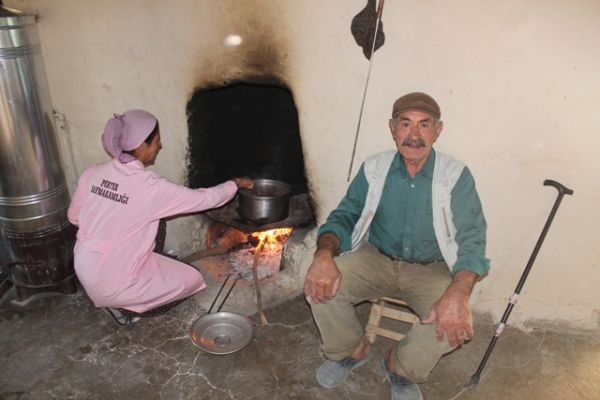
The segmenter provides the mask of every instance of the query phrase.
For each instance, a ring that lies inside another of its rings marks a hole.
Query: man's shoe
[[[358,360],[349,356],[339,361],[326,360],[318,369],[316,373],[316,378],[320,385],[328,389],[336,387],[346,379],[353,369],[357,368],[367,363],[371,356],[370,352],[362,359]]]
[[[423,400],[423,398],[419,385],[408,380],[388,370],[384,357],[381,362],[381,366],[391,387],[391,400]]]

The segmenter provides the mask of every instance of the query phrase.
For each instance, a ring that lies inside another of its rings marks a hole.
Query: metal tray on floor
[[[246,316],[231,312],[218,312],[206,314],[196,320],[191,329],[191,336],[193,344],[201,349],[211,354],[222,355],[234,353],[241,350],[249,344],[253,337],[254,333],[255,325],[253,320]]]

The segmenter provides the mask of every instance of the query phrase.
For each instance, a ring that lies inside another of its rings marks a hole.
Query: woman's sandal
[[[140,320],[140,316],[130,315],[126,315],[117,309],[113,308],[107,308],[101,308],[101,310],[111,317],[120,325],[124,326],[131,325]]]

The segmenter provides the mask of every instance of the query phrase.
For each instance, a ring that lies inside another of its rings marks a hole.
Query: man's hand
[[[340,286],[341,276],[340,272],[333,258],[339,246],[339,240],[333,233],[325,233],[319,237],[317,244],[317,248],[311,265],[305,279],[304,288],[305,296],[310,297],[316,303],[324,303],[335,296]]]
[[[422,323],[426,324],[436,322],[436,334],[438,341],[443,341],[445,333],[451,346],[458,346],[463,344],[467,340],[471,339],[474,334],[471,310],[468,302],[471,290],[477,278],[475,273],[467,271],[458,271],[455,275],[452,282],[438,301],[433,304],[430,314]]]

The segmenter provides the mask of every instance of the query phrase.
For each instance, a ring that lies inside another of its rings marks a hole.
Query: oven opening
[[[256,79],[255,82],[238,81],[222,86],[200,88],[195,91],[187,105],[188,131],[188,154],[187,158],[188,184],[192,188],[213,186],[236,176],[248,176],[253,178],[281,181],[290,185],[289,212],[283,220],[261,224],[249,222],[239,215],[239,195],[226,206],[206,212],[210,220],[204,238],[205,242],[194,247],[203,249],[196,256],[220,257],[218,276],[233,274],[243,280],[253,280],[252,271],[257,270],[259,279],[272,277],[285,268],[285,246],[295,248],[294,241],[302,241],[307,232],[314,227],[314,216],[308,191],[297,111],[292,93],[285,85],[272,80]]]
[[[188,183],[190,187],[205,187],[214,185],[236,176],[249,176],[256,179],[262,178],[282,181],[292,185],[292,194],[307,193],[307,185],[297,112],[292,93],[283,84],[235,82],[226,86],[202,88],[195,91],[187,106],[187,113],[189,134],[188,153]]]

